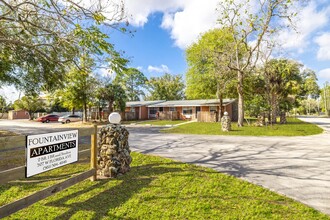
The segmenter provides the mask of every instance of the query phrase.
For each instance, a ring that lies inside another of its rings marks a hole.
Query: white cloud
[[[311,1],[301,9],[297,16],[294,20],[296,26],[296,30],[290,30],[286,29],[281,32],[279,36],[279,39],[281,43],[283,48],[288,49],[298,49],[301,54],[304,49],[308,47],[310,43],[310,38],[313,33],[318,30],[327,25],[329,19],[328,15],[329,9],[324,7],[322,10],[318,10],[316,2]]]
[[[210,0],[206,3],[200,0],[178,0],[174,1],[154,0],[125,0],[125,6],[127,13],[129,23],[134,26],[140,27],[147,23],[150,15],[156,12],[160,12],[164,14],[161,27],[168,30],[175,45],[182,49],[184,49],[194,41],[202,33],[214,27],[217,19],[217,15],[215,10],[219,1],[220,0]]]
[[[129,23],[135,26],[143,26],[148,20],[148,16],[153,13],[158,12],[164,12],[162,13],[176,11],[180,9],[184,6],[184,0],[169,1],[159,0],[125,0],[125,5],[128,16]]]
[[[148,68],[148,72],[164,73],[170,73],[170,71],[167,65],[161,64],[163,65],[156,67],[158,66],[153,66],[149,65]]]
[[[328,69],[324,69],[320,71],[319,70],[318,77],[321,78],[326,79],[330,79],[330,68],[326,68]]]
[[[175,42],[175,45],[182,49],[184,49],[196,40],[200,34],[216,26],[217,14],[215,10],[217,6],[218,0],[209,0],[206,5],[204,1],[196,0],[192,0],[185,4],[184,10],[173,13],[165,13],[161,27],[170,31],[171,37]]]
[[[109,78],[113,79],[115,76],[115,72],[114,74],[113,70],[105,68],[101,68],[98,70],[98,74],[103,77],[108,78]]]
[[[318,44],[319,48],[317,55],[317,58],[320,60],[330,60],[330,32],[326,33],[324,33],[321,35],[315,38],[315,42]]]
[[[159,12],[164,14],[161,27],[169,31],[175,45],[182,49],[186,49],[190,44],[197,40],[199,35],[204,32],[217,26],[218,11],[215,10],[221,0],[208,0],[206,5],[205,1],[197,0],[179,0],[175,1],[153,0],[142,0],[138,1],[134,0],[125,0],[125,4],[128,14],[131,15],[129,18],[130,23],[135,26],[142,26],[148,22],[148,18],[152,13]],[[310,39],[312,33],[327,25],[329,19],[328,15],[330,11],[329,8],[324,7],[320,9],[317,7],[320,3],[312,1],[304,5],[296,5],[295,8],[302,7],[300,12],[296,18],[297,32],[289,30],[284,30],[279,34],[279,39],[282,43],[283,48],[290,49],[299,49],[302,53],[304,48],[308,47]],[[251,7],[256,4],[254,0],[250,2]],[[249,8],[253,11],[253,7]],[[235,0],[239,2],[240,0]]]
[[[207,2],[200,0],[178,0],[174,1],[154,0],[124,0],[130,24],[141,27],[148,22],[148,17],[155,12],[163,13],[163,18],[161,28],[168,30],[174,42],[174,45],[182,49],[186,49],[190,44],[197,40],[202,33],[217,26],[217,20],[219,13],[215,10],[221,0],[208,0]],[[330,19],[330,6],[326,4],[326,0],[315,0],[307,3],[299,3],[290,8],[299,12],[296,18],[296,31],[284,29],[278,34],[278,39],[283,48],[290,50],[297,51],[302,54],[306,48],[311,47],[312,40],[312,36],[326,26]],[[250,10],[254,11],[252,6],[256,4],[256,1],[252,0]],[[242,0],[235,0],[239,2]]]

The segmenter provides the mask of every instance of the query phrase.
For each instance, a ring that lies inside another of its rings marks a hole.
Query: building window
[[[192,115],[192,110],[193,112],[192,107],[183,107],[182,111],[183,115]]]
[[[159,112],[163,112],[163,107],[159,107]]]
[[[155,115],[157,113],[158,109],[154,107],[150,107],[152,108],[149,108],[149,114],[151,115]]]
[[[217,106],[210,106],[209,108],[210,112],[216,112],[217,110]]]
[[[169,107],[169,111],[176,111],[176,107]]]
[[[133,107],[131,107],[130,110],[130,112],[135,112],[135,108]]]

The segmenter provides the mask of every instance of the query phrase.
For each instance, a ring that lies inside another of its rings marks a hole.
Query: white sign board
[[[67,131],[35,135],[31,135],[27,136],[26,141],[26,177],[30,177],[34,175],[60,167],[77,161],[78,159],[78,130],[73,130],[71,131]]]

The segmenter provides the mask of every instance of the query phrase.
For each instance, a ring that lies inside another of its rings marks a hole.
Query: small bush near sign
[[[71,130],[73,131],[68,131],[35,135],[31,135],[27,136],[26,141],[26,177],[30,177],[37,174],[78,161],[78,130]]]

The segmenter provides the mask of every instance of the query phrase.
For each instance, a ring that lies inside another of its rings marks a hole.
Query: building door
[[[196,119],[197,117],[198,112],[202,111],[201,110],[201,107],[197,106],[196,109]]]

